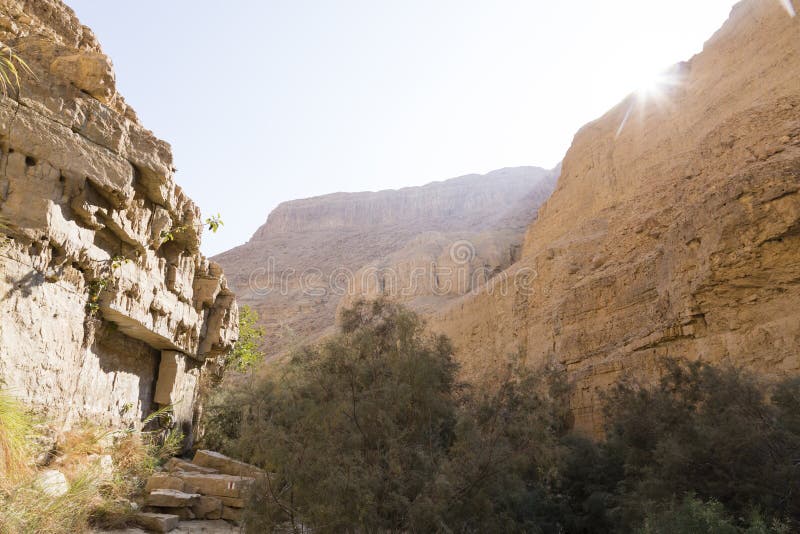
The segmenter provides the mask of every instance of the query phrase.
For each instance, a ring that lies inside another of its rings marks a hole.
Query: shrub
[[[553,476],[557,453],[556,441],[565,428],[563,389],[551,388],[549,377],[525,371],[521,366],[510,367],[505,382],[491,389],[470,388],[458,382],[450,343],[445,337],[426,334],[423,322],[413,313],[388,301],[360,302],[340,315],[341,333],[320,345],[299,350],[284,366],[271,365],[263,374],[222,388],[207,403],[205,412],[206,442],[274,473],[254,492],[246,524],[250,532],[268,531],[285,523],[296,529],[307,526],[316,532],[363,531],[434,531],[449,529],[466,532],[506,532],[511,525],[529,525],[547,515],[541,511],[551,504],[544,489]]]
[[[800,521],[800,463],[800,425],[798,421],[800,380],[786,380],[772,386],[759,380],[751,373],[729,366],[718,367],[704,363],[668,360],[661,380],[654,386],[646,387],[629,380],[620,381],[606,396],[607,440],[601,444],[572,440],[562,473],[562,483],[569,498],[576,532],[629,530],[641,524],[654,507],[662,507],[689,494],[695,495],[706,511],[721,506],[740,528],[753,510],[760,510],[766,522]],[[688,500],[681,513],[696,510]]]
[[[703,533],[726,534],[786,534],[790,532],[788,526],[779,522],[774,522],[769,526],[758,513],[752,512],[743,525],[738,525],[722,504],[714,500],[704,502],[697,498],[693,493],[689,493],[677,506],[673,505],[661,511],[652,512],[648,513],[643,526],[637,531],[641,534],[692,534]]]
[[[258,325],[259,318],[258,313],[247,305],[242,305],[239,311],[239,337],[228,357],[226,364],[227,367],[240,371],[246,371],[252,368],[257,364],[263,361],[265,355],[261,349],[265,332],[263,327]]]

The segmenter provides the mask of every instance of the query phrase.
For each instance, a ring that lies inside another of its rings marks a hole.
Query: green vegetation
[[[187,230],[190,227],[186,225],[180,225],[160,232],[160,238],[162,243],[175,240],[176,235]],[[205,226],[213,233],[216,233],[224,224],[220,214],[219,214],[206,218],[204,222]],[[199,224],[195,228],[201,229],[203,225]]]
[[[242,305],[239,309],[239,337],[233,349],[227,358],[226,367],[243,372],[253,368],[257,364],[262,362],[265,356],[261,348],[265,334],[263,326],[258,325],[259,318],[258,313],[247,305]]]
[[[100,308],[100,298],[103,293],[113,281],[113,273],[123,265],[131,262],[131,259],[118,255],[114,255],[111,259],[100,262],[99,272],[99,276],[88,283],[88,299],[85,308],[89,316],[96,316]]]
[[[800,379],[768,384],[739,369],[668,360],[661,381],[651,387],[623,380],[605,396],[607,436],[598,443],[572,433],[568,405],[569,388],[554,370],[530,371],[512,361],[502,382],[486,388],[460,384],[448,339],[428,335],[416,315],[394,304],[360,302],[342,314],[341,333],[318,346],[304,348],[283,366],[270,366],[249,380],[219,389],[206,405],[206,436],[213,447],[261,466],[273,474],[253,491],[245,527],[252,532],[268,532],[278,527],[299,532],[383,531],[400,532],[600,532],[684,533],[693,532],[777,533],[797,531],[800,514]]]

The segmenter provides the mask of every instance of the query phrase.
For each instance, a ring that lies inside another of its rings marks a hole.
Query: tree
[[[241,371],[247,371],[263,360],[265,356],[261,348],[265,334],[264,328],[258,324],[259,320],[258,313],[247,305],[243,305],[239,311],[239,337],[227,359],[226,366]]]
[[[677,509],[684,518],[693,510],[713,510],[717,505],[691,508],[698,503],[718,503],[731,518],[747,518],[757,509],[768,523],[790,521],[795,528],[800,520],[800,416],[800,382],[796,379],[770,384],[739,368],[668,359],[661,380],[653,386],[644,386],[630,380],[622,380],[606,396],[607,441],[595,446],[585,443],[575,447],[563,472],[572,498],[572,510],[575,515],[593,519],[583,523],[595,525],[591,531],[599,532],[598,525],[614,525],[608,531],[631,530],[641,523],[654,507],[674,506],[688,494],[697,498]],[[593,503],[602,502],[603,508],[592,507]]]

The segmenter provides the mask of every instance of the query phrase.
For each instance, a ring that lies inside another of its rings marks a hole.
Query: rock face
[[[170,147],[139,124],[135,114],[116,91],[111,61],[104,55],[90,30],[80,24],[72,11],[58,0],[0,0],[0,41],[12,45],[36,75],[22,77],[20,98],[0,97],[0,219],[6,239],[0,247],[0,376],[11,390],[66,421],[83,416],[113,424],[136,423],[160,403],[177,403],[176,414],[181,422],[190,423],[197,381],[203,362],[228,350],[237,336],[238,312],[220,267],[204,258],[199,251],[202,224],[198,208],[175,183]],[[158,377],[159,366],[169,371]],[[161,399],[152,399],[157,389]]]
[[[520,349],[531,365],[552,361],[562,365],[578,386],[572,404],[579,428],[598,434],[602,426],[598,394],[624,372],[655,379],[661,359],[672,356],[742,364],[768,374],[780,375],[800,372],[800,114],[800,17],[791,17],[780,1],[746,0],[735,7],[727,23],[706,44],[702,53],[675,68],[676,86],[665,88],[661,99],[633,95],[599,119],[579,131],[565,159],[556,190],[526,234],[521,260],[509,270],[509,276],[527,270],[517,288],[504,295],[489,288],[477,296],[460,300],[437,317],[435,327],[453,337],[469,376],[488,376],[498,360]]]
[[[485,175],[470,175],[420,187],[364,193],[340,193],[284,203],[277,207],[248,243],[213,258],[223,266],[240,301],[256,309],[267,326],[266,351],[273,357],[300,343],[308,342],[332,331],[338,306],[356,297],[388,294],[424,311],[438,310],[448,300],[473,290],[517,259],[525,228],[536,216],[537,208],[551,193],[558,172],[530,167],[502,169]]]

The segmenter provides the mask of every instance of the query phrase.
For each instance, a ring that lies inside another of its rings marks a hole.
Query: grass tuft
[[[18,481],[28,475],[31,471],[30,458],[32,451],[32,444],[31,439],[35,422],[32,416],[19,401],[6,391],[0,389],[0,479],[12,482]]]

